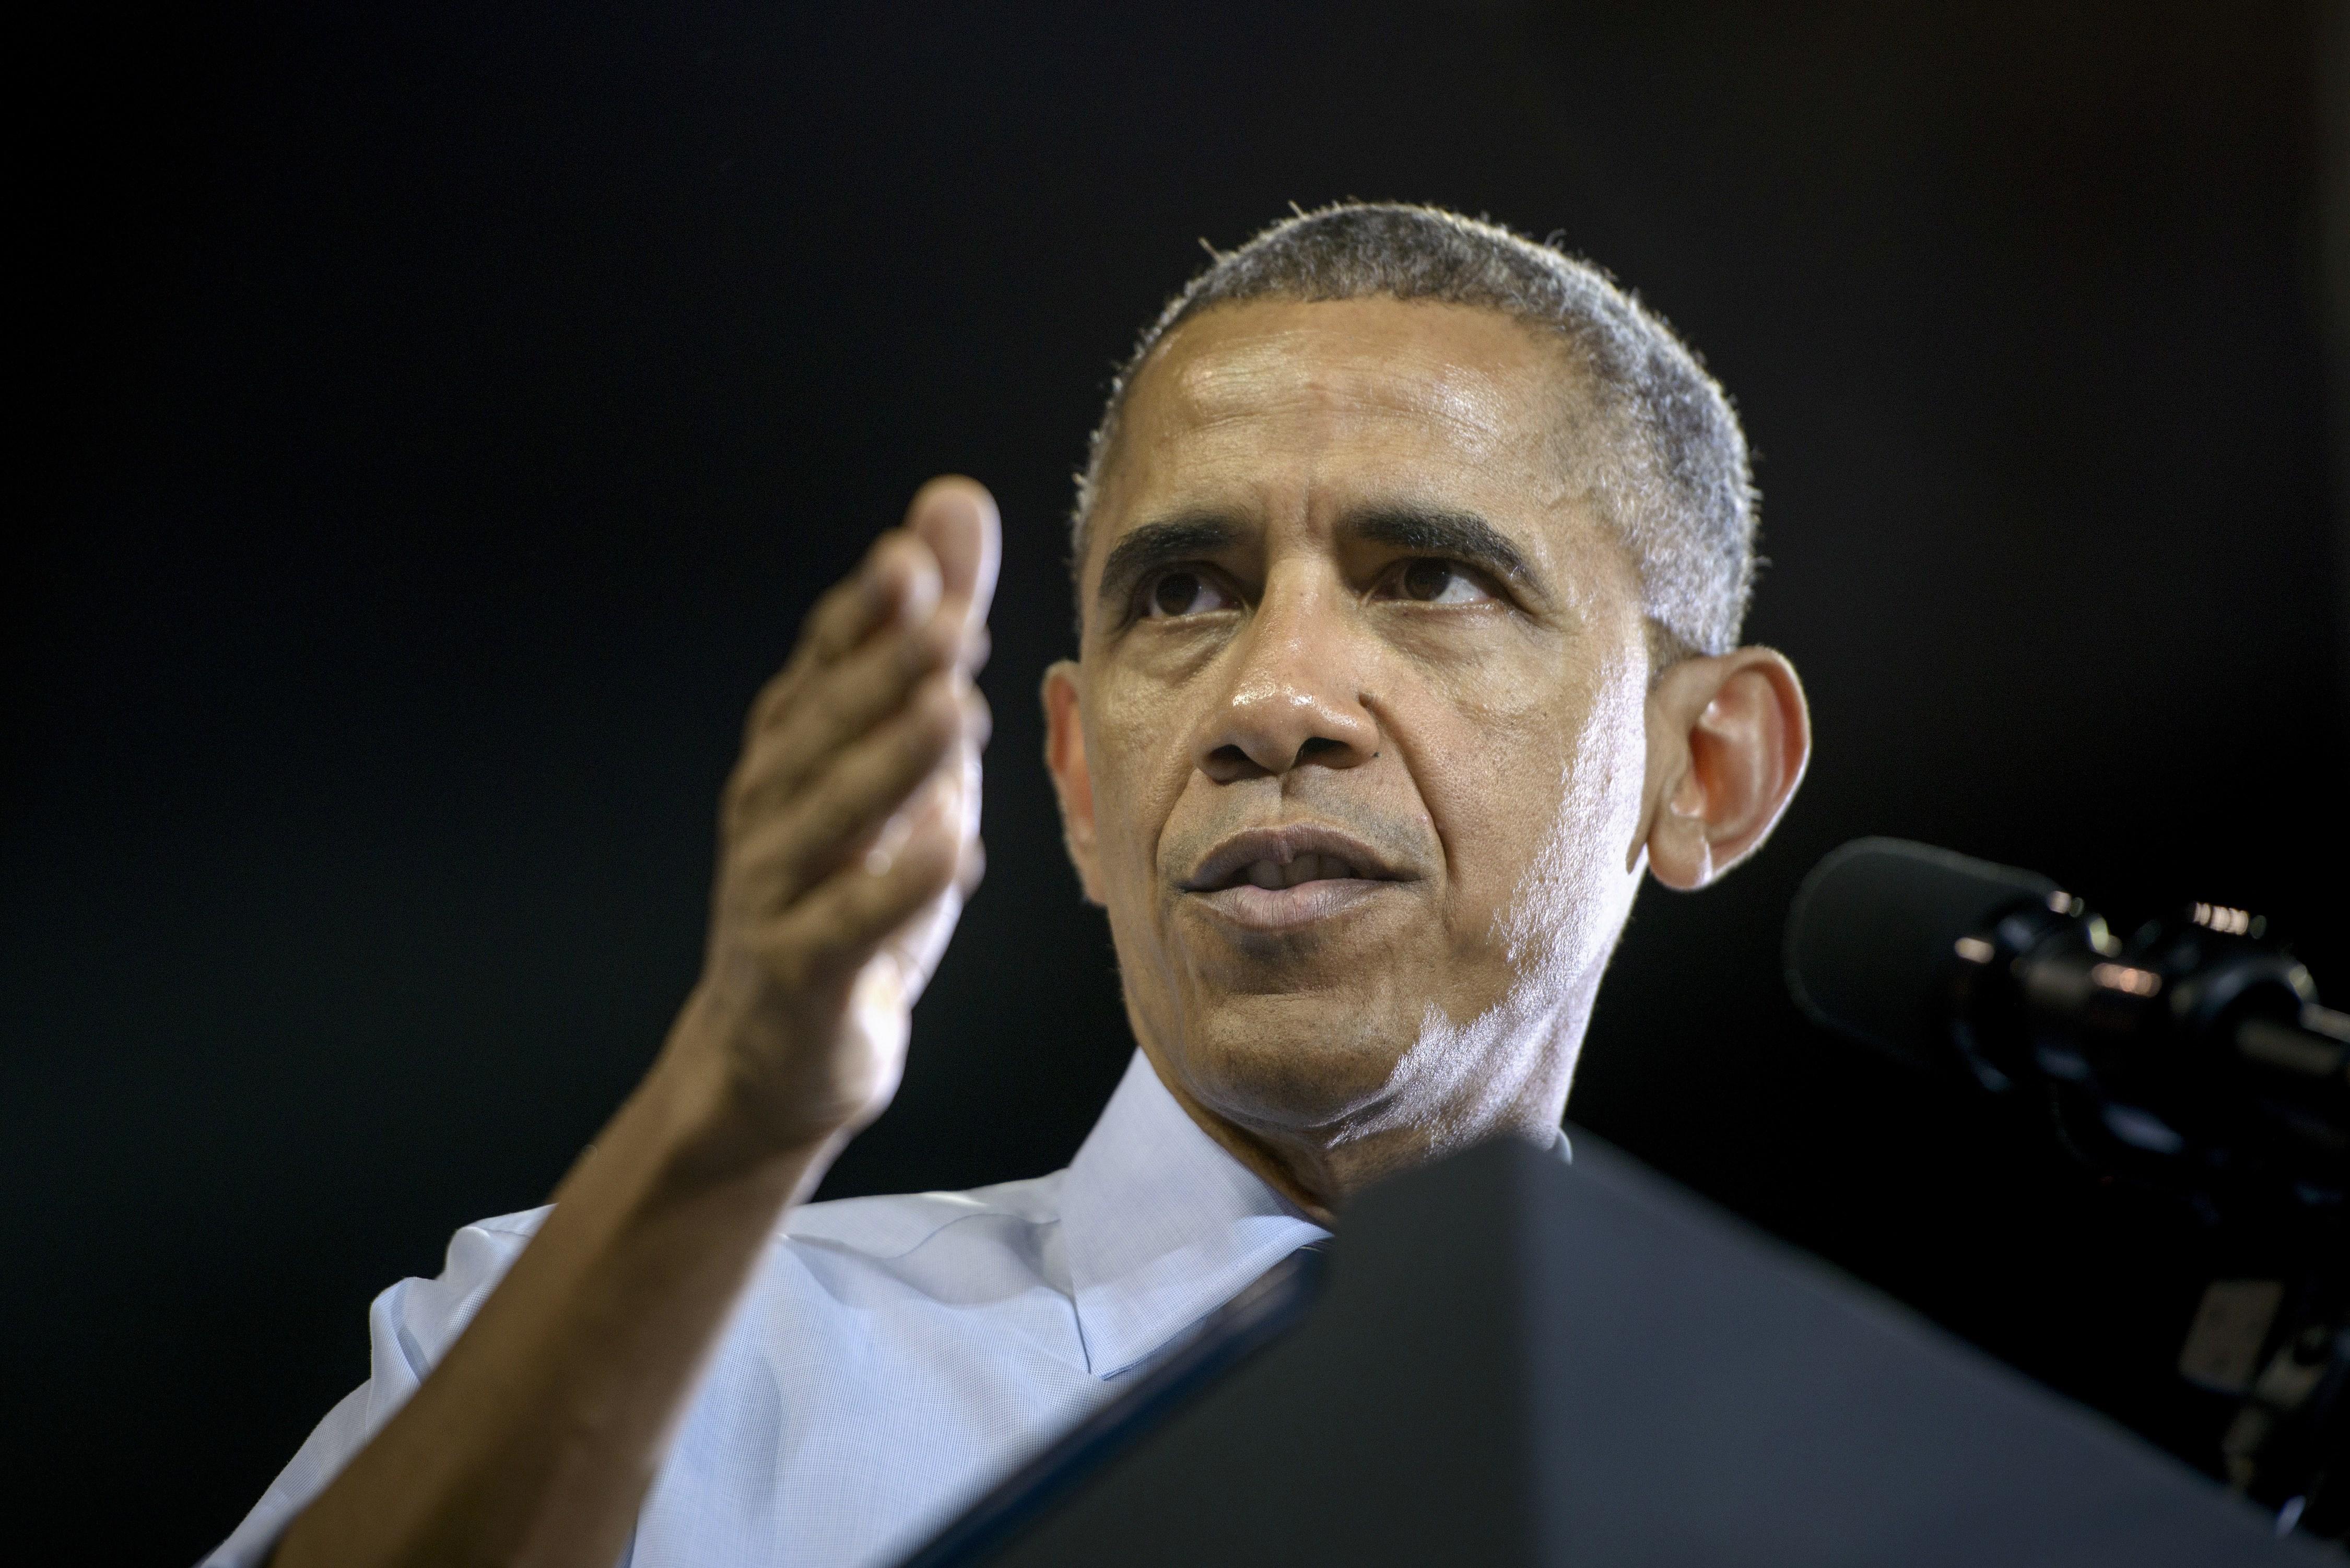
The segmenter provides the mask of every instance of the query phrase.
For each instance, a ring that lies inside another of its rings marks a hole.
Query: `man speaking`
[[[1744,441],[1726,399],[1669,331],[1591,268],[1497,227],[1425,208],[1351,204],[1299,216],[1214,259],[1141,337],[1095,433],[1073,520],[1080,653],[1045,674],[1048,763],[1084,895],[1107,909],[1138,1053],[1068,1169],[976,1191],[801,1204],[841,1147],[889,1101],[917,998],[979,873],[979,762],[989,718],[972,686],[999,551],[994,505],[970,480],[939,479],[810,615],[792,659],[757,698],[724,798],[706,963],[651,1072],[543,1209],[460,1231],[441,1278],[397,1284],[373,1303],[371,1376],[329,1414],[213,1563],[231,1565],[885,1563],[1297,1247],[1320,1238],[1364,1183],[1486,1137],[1554,1141],[1600,977],[1644,876],[1694,889],[1757,847],[1797,786],[1809,753],[1806,708],[1786,659],[1736,641],[1752,566],[1752,498]]]

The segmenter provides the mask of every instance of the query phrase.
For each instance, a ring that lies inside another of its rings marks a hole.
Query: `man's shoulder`
[[[1066,1170],[962,1191],[932,1191],[865,1196],[800,1204],[786,1213],[779,1231],[785,1239],[821,1243],[880,1258],[898,1257],[944,1231],[970,1219],[989,1218],[1027,1225],[1045,1225],[1058,1222],[1060,1188]],[[477,1220],[464,1226],[452,1238],[447,1262],[451,1273],[477,1273],[480,1262],[505,1262],[536,1234],[554,1210],[546,1206]]]
[[[546,1204],[531,1209],[474,1220],[463,1229],[494,1236],[527,1239],[535,1235],[553,1210],[554,1205]]]
[[[941,1233],[972,1221],[991,1220],[1032,1228],[1058,1223],[1060,1190],[1065,1170],[1045,1176],[960,1191],[929,1191],[840,1199],[801,1205],[786,1215],[781,1231],[786,1240],[839,1249],[878,1259],[896,1258],[915,1251]]]
[[[554,1209],[552,1204],[473,1220],[452,1233],[446,1249],[442,1273],[437,1282],[454,1285],[462,1291],[486,1282],[503,1272],[542,1226]]]

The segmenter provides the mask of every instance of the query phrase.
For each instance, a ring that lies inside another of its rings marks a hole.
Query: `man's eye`
[[[1405,563],[1390,580],[1395,597],[1414,602],[1440,605],[1467,604],[1493,601],[1495,597],[1474,576],[1451,561],[1425,556]]]
[[[1195,571],[1176,570],[1160,575],[1148,587],[1144,600],[1147,618],[1164,618],[1200,614],[1228,607],[1232,600],[1213,581]]]

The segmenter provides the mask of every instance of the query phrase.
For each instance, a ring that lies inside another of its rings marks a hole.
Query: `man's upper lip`
[[[1307,855],[1340,861],[1353,877],[1400,881],[1406,874],[1363,840],[1338,829],[1309,824],[1246,830],[1220,840],[1180,883],[1184,891],[1209,892],[1247,882],[1249,868],[1260,861],[1284,867]]]

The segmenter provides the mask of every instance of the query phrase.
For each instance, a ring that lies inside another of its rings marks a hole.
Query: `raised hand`
[[[858,572],[827,594],[808,617],[796,652],[756,699],[722,807],[720,858],[705,967],[675,1047],[719,1053],[754,1136],[772,1148],[836,1145],[885,1107],[901,1075],[910,1009],[931,973],[979,871],[980,757],[991,720],[972,679],[986,652],[985,618],[1001,552],[996,508],[985,491],[969,479],[939,478],[917,494],[903,526],[880,537]]]

